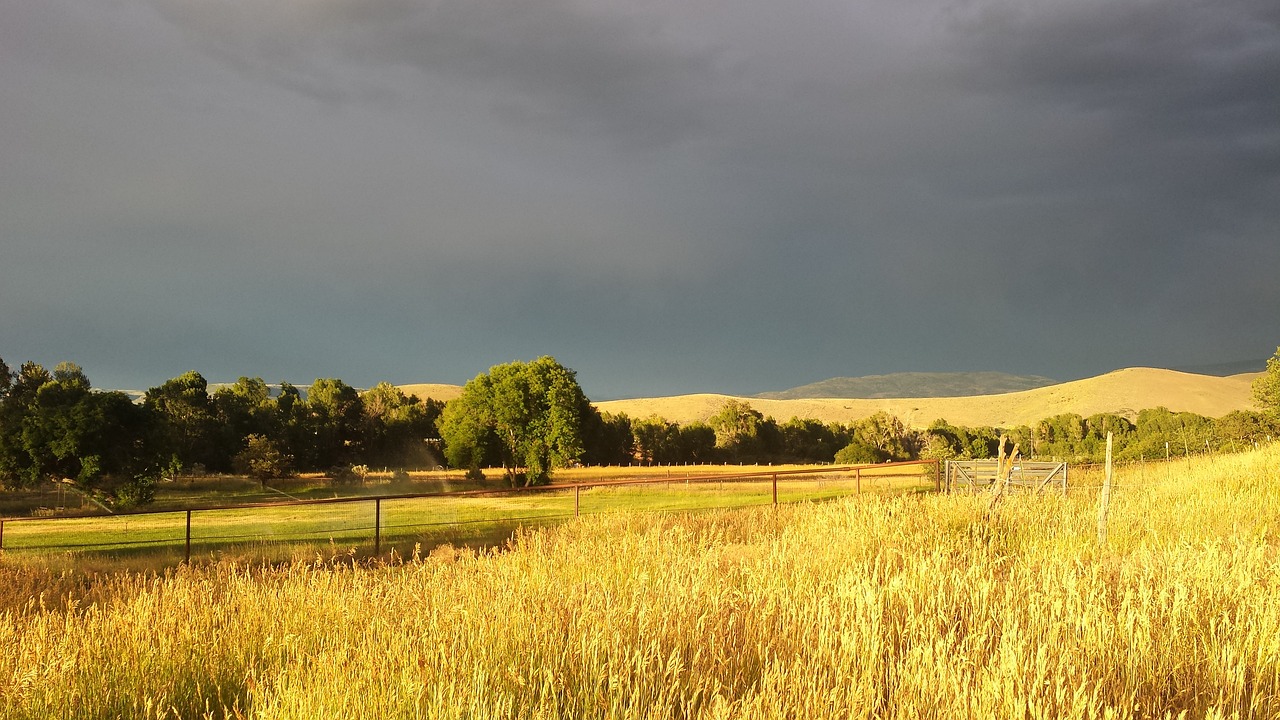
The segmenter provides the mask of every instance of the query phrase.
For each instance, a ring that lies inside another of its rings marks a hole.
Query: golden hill
[[[737,397],[767,416],[783,421],[792,417],[811,418],[826,422],[850,422],[883,410],[898,417],[910,426],[925,427],[940,417],[957,425],[1009,427],[1033,423],[1061,413],[1077,413],[1083,416],[1106,412],[1121,414],[1133,419],[1141,409],[1163,406],[1175,411],[1186,411],[1217,418],[1234,410],[1253,409],[1251,382],[1261,373],[1248,373],[1226,377],[1209,376],[1152,368],[1128,368],[1090,378],[1024,391],[995,395],[960,397],[892,399],[838,399],[826,398],[779,400]],[[705,421],[717,412],[731,396],[710,394],[606,401],[596,404],[601,411],[641,418],[656,415],[675,422]]]
[[[444,402],[451,400],[461,395],[462,387],[457,385],[429,383],[400,385],[396,386],[406,394],[415,395],[424,400],[428,398]]]

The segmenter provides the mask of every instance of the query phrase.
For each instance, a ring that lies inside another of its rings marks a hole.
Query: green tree
[[[631,419],[625,414],[614,415],[607,413],[601,413],[593,406],[588,403],[582,414],[582,429],[584,450],[582,458],[584,463],[594,465],[620,464],[630,462],[634,457],[635,447]]]
[[[7,395],[9,390],[14,380],[14,375],[9,366],[4,362],[3,358],[0,358],[0,402],[2,402]]]
[[[176,456],[182,465],[189,468],[199,465],[212,469],[229,469],[229,458],[220,442],[217,418],[208,390],[208,382],[199,372],[191,370],[145,392],[143,406],[156,413],[161,423],[161,434],[168,454]]]
[[[244,447],[234,458],[234,466],[236,471],[257,479],[265,485],[266,480],[288,476],[292,470],[292,457],[282,451],[278,443],[263,435],[251,434],[245,438]]]
[[[436,420],[444,404],[430,399],[422,400],[414,395],[408,395],[393,385],[383,382],[362,394],[364,454],[361,459],[368,464],[376,466],[397,466],[435,464],[432,450],[427,446],[427,439],[436,436]]]
[[[0,485],[7,487],[25,486],[39,480],[40,474],[26,448],[23,440],[24,426],[35,405],[37,393],[43,385],[52,380],[52,376],[40,364],[28,361],[22,364],[17,373],[10,373],[5,395],[0,400]]]
[[[234,384],[218,388],[213,394],[211,400],[213,409],[220,424],[224,442],[230,454],[238,452],[247,437],[252,434],[273,437],[277,436],[280,430],[275,400],[271,396],[268,386],[261,377],[250,378],[241,376]]]
[[[765,422],[764,416],[744,401],[730,399],[726,402],[718,412],[709,419],[708,423],[715,433],[717,448],[734,459],[754,459],[759,455],[761,429]]]
[[[1252,385],[1253,395],[1258,408],[1275,422],[1280,422],[1280,347],[1278,347],[1275,355],[1268,360],[1264,374],[1255,379]]]
[[[27,481],[32,482],[46,478],[71,478],[84,487],[99,487],[106,483],[112,485],[136,485],[147,477],[153,483],[157,468],[152,428],[152,414],[145,408],[136,405],[122,392],[93,392],[82,370],[74,364],[64,363],[58,366],[50,378],[39,387],[21,419],[21,442],[30,462],[24,466]]]
[[[350,465],[360,455],[363,425],[363,405],[359,393],[341,380],[332,378],[322,378],[314,381],[308,389],[307,404],[309,411],[309,423],[313,440],[309,462],[312,467],[323,468],[340,465]]]
[[[1251,411],[1235,410],[1214,421],[1216,438],[1220,447],[1224,445],[1233,450],[1247,448],[1266,439],[1268,435],[1275,436],[1275,424],[1266,416],[1261,413]]]
[[[550,357],[542,357],[529,363],[515,362],[496,366],[466,384],[460,397],[448,403],[440,419],[440,431],[450,463],[457,467],[474,467],[495,461],[502,465],[511,484],[533,485],[548,482],[552,469],[569,466],[583,455],[582,414],[587,402],[576,380],[576,374]]]

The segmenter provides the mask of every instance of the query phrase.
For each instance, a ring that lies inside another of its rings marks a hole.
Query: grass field
[[[329,560],[266,566],[225,562],[176,568],[161,574],[55,572],[0,559],[0,718],[226,717],[290,718],[1272,718],[1280,711],[1280,447],[1236,455],[1193,459],[1167,474],[1121,469],[1112,502],[1108,546],[1096,546],[1097,492],[1012,496],[992,515],[983,496],[871,495],[828,502],[687,513],[603,513],[520,534],[502,549],[475,551],[447,546],[403,563],[336,563]]]
[[[264,488],[259,483],[237,478],[212,478],[168,484],[154,504],[174,512],[11,521],[4,525],[3,548],[18,558],[38,554],[40,562],[52,562],[51,554],[70,567],[90,556],[96,560],[128,560],[131,567],[163,567],[185,559],[187,509],[214,505],[364,497],[359,502],[202,510],[191,512],[191,551],[193,559],[281,560],[342,552],[363,557],[374,553],[376,520],[379,550],[403,556],[447,542],[455,545],[486,546],[501,544],[519,528],[555,524],[582,514],[617,512],[673,512],[772,504],[772,485],[770,478],[720,481],[707,478],[734,473],[815,470],[793,466],[757,467],[735,465],[668,468],[577,468],[558,472],[556,483],[616,482],[622,480],[656,480],[650,484],[595,487],[588,485],[576,496],[572,490],[387,499],[376,506],[373,498],[383,495],[501,488],[497,475],[487,484],[464,483],[456,473],[418,473],[408,485],[388,485],[375,473],[365,486],[336,488],[316,478],[302,478]],[[867,468],[859,484],[850,473],[825,474],[815,478],[782,476],[778,486],[779,503],[827,500],[847,494],[917,492],[932,488],[931,466]]]

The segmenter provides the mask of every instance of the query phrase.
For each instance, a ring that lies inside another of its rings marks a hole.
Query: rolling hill
[[[996,372],[965,372],[943,373],[904,372],[891,374],[833,378],[782,391],[761,393],[755,397],[767,399],[850,398],[871,399],[945,397],[990,395],[1026,390],[1052,385],[1058,382],[1042,376],[1018,375]]]
[[[957,397],[854,399],[830,398],[789,399],[741,398],[766,415],[783,422],[791,417],[812,418],[825,422],[850,422],[882,410],[897,416],[911,426],[924,427],[940,417],[959,425],[1009,427],[1032,423],[1060,413],[1076,413],[1087,416],[1105,411],[1135,417],[1139,410],[1161,406],[1217,418],[1233,410],[1253,409],[1251,383],[1258,373],[1218,377],[1151,368],[1127,368],[1091,378],[1004,394]],[[704,421],[716,413],[731,396],[697,394],[668,397],[619,400],[596,403],[601,411],[627,414],[634,418],[655,415],[680,423]]]

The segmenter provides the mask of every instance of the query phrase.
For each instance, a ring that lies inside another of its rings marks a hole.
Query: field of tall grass
[[[225,563],[184,567],[161,574],[61,572],[0,560],[0,717],[505,718],[1270,718],[1280,714],[1280,448],[1120,472],[1112,495],[1108,546],[1097,547],[1097,492],[1008,497],[993,516],[983,496],[861,496],[832,502],[685,514],[605,514],[521,534],[500,550],[480,552],[443,547],[400,563],[370,565],[329,557],[272,566]]]

